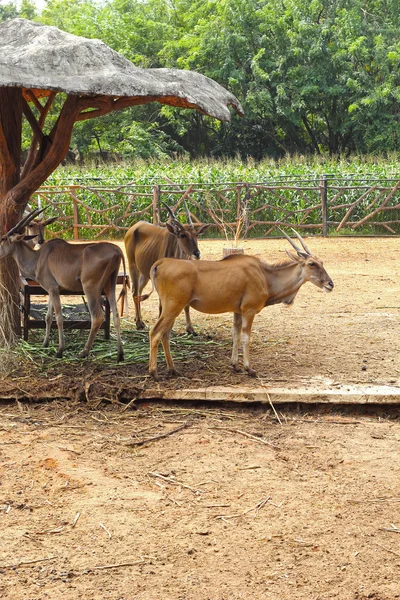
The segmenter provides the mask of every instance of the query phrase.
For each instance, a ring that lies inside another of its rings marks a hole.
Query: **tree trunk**
[[[4,235],[20,219],[23,208],[8,200],[7,196],[9,191],[20,181],[20,163],[22,116],[22,90],[18,88],[4,88],[0,89],[0,130],[1,134],[0,151],[2,158],[0,165],[0,236]],[[8,345],[13,342],[20,333],[19,292],[19,275],[17,265],[11,257],[0,260],[0,346]]]
[[[32,193],[41,185],[60,163],[67,153],[74,123],[81,108],[79,96],[68,95],[58,119],[49,136],[43,137],[38,146],[41,153],[39,164],[32,164],[21,181],[20,172],[21,138],[23,107],[22,89],[17,88],[0,88],[0,237],[6,233],[19,221]],[[19,270],[13,258],[0,259],[0,346],[8,345],[15,341],[21,330],[19,307]],[[34,136],[32,144],[37,144]]]
[[[306,129],[309,135],[314,151],[319,155],[321,154],[319,146],[318,141],[310,125],[306,116],[307,115],[302,115],[301,118]]]

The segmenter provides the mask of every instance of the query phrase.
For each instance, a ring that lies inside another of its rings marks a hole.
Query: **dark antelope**
[[[57,357],[62,357],[64,346],[63,320],[61,310],[60,290],[85,293],[91,317],[91,327],[88,340],[79,357],[86,357],[91,349],[95,336],[105,318],[101,304],[101,295],[103,291],[109,302],[118,339],[118,360],[123,360],[123,352],[120,331],[120,320],[117,308],[116,293],[116,283],[121,261],[125,270],[125,259],[119,247],[109,242],[71,244],[61,239],[53,239],[42,245],[38,250],[34,250],[27,242],[31,237],[26,235],[25,229],[42,210],[36,209],[23,219],[0,239],[0,259],[6,256],[12,256],[17,263],[20,270],[25,276],[37,281],[49,294],[48,310],[46,317],[46,332],[43,346],[47,347],[49,343],[51,324],[54,309],[58,329],[59,341]],[[125,283],[121,295],[126,295]]]
[[[143,290],[150,278],[150,269],[158,259],[170,257],[182,259],[194,257],[196,259],[200,259],[197,237],[203,233],[209,226],[208,224],[202,226],[196,231],[188,209],[185,203],[185,208],[188,224],[184,225],[177,220],[171,208],[165,204],[170,216],[170,221],[166,223],[166,227],[161,227],[142,221],[138,222],[127,231],[124,240],[132,285],[132,291],[136,315],[135,319],[137,329],[144,329],[145,325],[142,319],[141,312],[140,298]],[[190,320],[189,307],[185,307],[186,321],[186,328],[188,333],[195,334]]]
[[[284,234],[298,254],[288,253],[290,260],[274,264],[266,264],[256,257],[243,255],[231,255],[219,261],[181,261],[171,258],[163,259],[156,262],[151,270],[152,283],[160,298],[161,310],[160,317],[150,331],[150,351],[149,372],[157,380],[157,356],[160,340],[163,346],[168,369],[171,375],[177,374],[170,350],[170,335],[175,319],[186,305],[206,314],[233,313],[233,346],[231,363],[235,371],[239,371],[238,350],[241,336],[243,351],[243,367],[251,377],[257,375],[250,365],[249,354],[250,336],[253,319],[264,307],[279,303],[292,304],[301,286],[308,281],[328,292],[332,291],[334,284],[318,258],[312,255],[300,235],[295,233],[302,246],[302,250],[285,234]]]

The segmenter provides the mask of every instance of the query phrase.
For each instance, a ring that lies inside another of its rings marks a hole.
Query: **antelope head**
[[[29,223],[31,224],[25,226],[26,231],[26,235],[31,236],[32,238],[32,247],[35,247],[37,245],[41,245],[45,242],[44,233],[46,227],[56,221],[58,217],[52,217],[45,220],[39,220],[35,219]],[[34,238],[38,238],[35,241]]]
[[[38,209],[31,211],[26,215],[13,227],[4,235],[0,239],[0,258],[8,256],[12,254],[14,244],[20,241],[29,241],[38,235],[27,235],[26,229],[30,224],[44,209]]]
[[[207,229],[208,225],[202,227],[196,232],[191,216],[186,204],[184,203],[186,215],[188,221],[188,225],[184,225],[178,221],[172,209],[168,205],[163,202],[164,205],[169,213],[170,219],[166,224],[168,231],[177,237],[178,243],[180,247],[182,254],[188,257],[194,256],[194,258],[199,259],[200,257],[200,252],[198,246],[198,235],[202,234]]]
[[[289,242],[295,250],[296,254],[286,251],[289,257],[300,265],[302,266],[304,280],[309,281],[326,292],[331,292],[334,287],[334,283],[323,266],[323,262],[312,254],[300,234],[293,229],[295,235],[301,244],[302,248],[299,247],[281,228],[280,230],[283,235]]]

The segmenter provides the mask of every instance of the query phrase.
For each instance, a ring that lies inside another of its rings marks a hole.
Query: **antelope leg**
[[[234,370],[239,372],[241,369],[239,365],[238,356],[238,351],[242,328],[242,315],[239,313],[234,313],[233,320],[233,344],[231,360],[231,364]]]
[[[256,371],[251,368],[250,366],[249,351],[250,343],[251,329],[255,315],[252,313],[244,315],[243,314],[242,333],[243,360],[243,365],[249,376],[256,376]]]

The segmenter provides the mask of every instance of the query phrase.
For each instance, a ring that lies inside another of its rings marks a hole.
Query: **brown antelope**
[[[91,318],[91,327],[88,339],[80,357],[86,357],[89,353],[96,335],[104,319],[103,310],[101,306],[101,295],[103,291],[109,302],[118,339],[118,361],[123,359],[123,353],[120,330],[120,320],[117,308],[116,293],[116,283],[120,265],[122,260],[125,273],[125,261],[123,253],[118,246],[108,242],[72,244],[57,238],[47,242],[35,251],[27,242],[31,238],[25,234],[25,227],[29,227],[32,220],[40,213],[42,209],[36,209],[18,223],[0,239],[0,259],[6,256],[12,256],[17,263],[20,270],[26,276],[36,281],[48,292],[49,298],[46,320],[46,331],[43,346],[47,347],[49,343],[51,324],[54,310],[58,329],[59,341],[56,357],[62,357],[64,347],[63,320],[61,310],[60,290],[67,290],[73,292],[83,292],[86,296]],[[125,284],[121,294],[126,295]]]
[[[24,231],[25,235],[24,241],[33,249],[36,249],[42,245],[45,241],[44,232],[46,226],[54,222],[58,217],[52,217],[46,220],[39,219],[35,219],[26,226]],[[29,219],[30,211],[25,211],[23,218],[25,219]],[[20,272],[25,278],[30,276],[21,269],[20,268]]]
[[[157,365],[157,356],[160,340],[163,346],[168,369],[171,376],[177,374],[170,350],[170,335],[175,319],[186,305],[206,314],[233,313],[233,346],[231,363],[235,371],[239,371],[238,352],[240,337],[242,338],[244,368],[251,377],[257,374],[251,367],[249,357],[250,334],[254,316],[267,306],[279,303],[292,304],[301,286],[308,281],[328,292],[332,291],[334,285],[319,259],[313,256],[300,236],[295,232],[302,246],[303,251],[288,236],[284,234],[296,251],[296,255],[287,251],[290,260],[274,264],[266,264],[256,257],[243,255],[231,255],[219,261],[184,261],[171,258],[161,259],[154,264],[151,270],[153,288],[149,294],[142,297],[144,301],[156,289],[160,298],[161,310],[160,317],[150,331],[150,350],[149,373],[158,380]]]
[[[170,221],[166,223],[166,227],[161,227],[142,221],[138,222],[127,231],[124,240],[132,285],[132,291],[135,308],[135,319],[137,329],[144,329],[145,325],[142,319],[141,312],[140,298],[143,290],[150,278],[150,269],[157,260],[167,257],[180,258],[191,258],[200,259],[200,254],[197,239],[209,226],[208,224],[202,226],[196,231],[188,209],[185,203],[185,208],[188,224],[184,225],[177,220],[171,208],[164,203],[170,215]],[[186,323],[186,329],[188,333],[195,334],[190,318],[189,307],[185,307]]]

